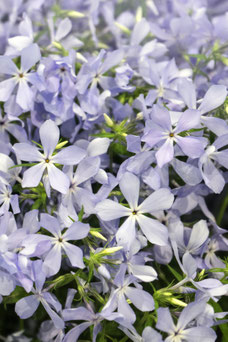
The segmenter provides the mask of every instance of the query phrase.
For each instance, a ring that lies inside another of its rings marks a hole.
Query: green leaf
[[[17,168],[18,167],[24,167],[37,165],[37,163],[21,163],[23,164],[18,164],[11,167],[9,169]]]
[[[116,136],[114,135],[116,134],[112,133],[105,132],[105,133],[91,134],[92,136],[97,137],[102,137],[113,138]]]
[[[169,265],[167,265],[170,271],[178,281],[179,282],[183,279],[182,275],[181,275],[176,271]]]
[[[79,213],[78,214],[78,219],[81,223],[83,218],[84,212],[84,208],[83,205]]]
[[[228,327],[227,323],[224,323],[219,325],[219,329],[220,329],[223,335],[223,337],[222,342],[227,342],[228,340]],[[223,308],[222,308],[218,302],[210,301],[210,303],[213,307],[216,313],[220,312],[224,312]],[[219,320],[218,321],[219,323]]]
[[[39,148],[43,149],[43,146],[35,141],[33,140],[31,141],[39,147]]]
[[[34,203],[31,208],[32,210],[35,209],[39,209],[42,205],[42,201],[39,199],[37,199]]]
[[[89,266],[89,271],[88,278],[87,282],[90,283],[91,279],[92,280],[94,272],[94,263],[91,261],[88,266]]]
[[[25,289],[19,286],[16,286],[15,290],[8,296],[4,297],[3,302],[5,304],[13,304],[15,303],[22,298],[27,296],[29,294],[24,290]]]
[[[228,66],[228,58],[224,56],[219,56],[219,60],[225,65]]]
[[[202,54],[188,54],[189,57],[197,58],[198,62],[199,61],[205,60],[204,61],[208,59],[208,57],[206,55]]]
[[[68,215],[69,219],[73,222],[75,222],[75,221],[72,217]]]

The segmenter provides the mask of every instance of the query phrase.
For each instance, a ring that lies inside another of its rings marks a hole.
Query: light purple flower
[[[46,120],[41,126],[39,130],[40,138],[43,148],[43,153],[40,152],[38,148],[27,143],[19,143],[14,145],[14,150],[20,160],[32,162],[40,162],[24,172],[22,184],[23,187],[35,187],[38,185],[45,170],[47,170],[49,182],[52,188],[62,193],[66,193],[70,185],[70,181],[66,174],[53,164],[74,165],[80,162],[86,155],[85,151],[75,146],[71,146],[67,147],[55,154],[53,154],[58,143],[60,134],[57,125],[51,120]]]
[[[203,138],[191,136],[181,136],[181,133],[188,131],[190,129],[195,128],[199,125],[200,119],[200,112],[193,110],[187,110],[183,112],[175,127],[173,128],[169,111],[165,108],[154,104],[153,111],[151,117],[152,118],[142,138],[142,141],[145,141],[151,148],[159,143],[162,143],[160,148],[156,153],[156,157],[158,165],[161,168],[167,163],[173,159],[174,155],[174,142],[180,147],[184,154],[192,158],[199,158],[203,154],[205,145],[206,145],[207,141]]]
[[[73,244],[68,242],[79,240],[84,238],[88,235],[89,231],[89,225],[79,222],[74,222],[66,231],[62,232],[66,227],[61,227],[57,219],[54,217],[47,214],[41,214],[41,220],[40,225],[48,231],[52,236],[40,234],[31,234],[26,238],[22,242],[23,247],[22,254],[28,256],[39,255],[41,252],[41,256],[45,252],[46,254],[44,258],[43,269],[47,276],[51,276],[55,274],[60,270],[62,257],[62,253],[66,254],[69,259],[71,264],[73,267],[84,268],[85,266],[83,260],[83,253],[81,249]]]
[[[137,287],[128,286],[133,282],[136,284],[133,277],[129,276],[125,277],[126,269],[126,265],[122,264],[114,279],[114,283],[117,287],[111,294],[109,299],[104,308],[104,310],[109,310],[113,311],[117,308],[119,313],[123,315],[124,318],[132,324],[136,321],[136,316],[133,310],[126,300],[127,297],[136,308],[143,312],[151,311],[154,310],[154,301],[152,296],[146,291],[139,287],[139,284],[136,285]]]
[[[228,149],[219,150],[227,145],[228,134],[225,134],[218,137],[211,146],[208,147],[205,152],[201,157],[199,161],[199,168],[202,175],[204,181],[206,185],[216,193],[220,193],[223,189],[225,185],[225,180],[222,172],[215,166],[219,164],[227,169],[228,167]]]
[[[12,77],[5,80],[0,83],[0,101],[7,101],[10,97],[17,84],[18,86],[17,96],[16,99],[16,103],[25,111],[32,109],[33,105],[33,93],[28,84],[31,83],[38,86],[38,89],[42,85],[41,81],[36,73],[37,72],[29,72],[30,69],[39,61],[41,57],[39,48],[37,44],[33,44],[21,50],[21,68],[19,69],[8,56],[0,56],[0,72],[7,75],[11,75]]]
[[[136,236],[135,227],[136,222],[138,223],[143,233],[152,244],[165,245],[168,243],[168,232],[166,226],[156,220],[144,215],[146,213],[152,213],[161,210],[169,209],[172,205],[174,198],[169,189],[162,188],[154,192],[139,205],[138,203],[140,184],[138,177],[133,174],[126,172],[119,183],[120,188],[130,207],[130,209],[114,201],[107,199],[97,204],[95,208],[100,218],[105,221],[113,220],[122,217],[126,216],[128,217],[121,226],[117,232],[116,237],[118,244],[129,248]]]
[[[34,294],[21,299],[16,303],[15,310],[18,316],[22,319],[26,319],[30,317],[34,314],[38,307],[40,303],[42,304],[47,313],[50,317],[57,328],[63,329],[64,325],[64,321],[59,316],[56,312],[59,312],[61,309],[61,305],[55,296],[49,292],[48,293],[48,288],[43,289],[44,283],[46,278],[44,273],[42,271],[42,260],[38,260],[33,262],[33,271],[35,286],[31,291]]]
[[[183,341],[194,342],[214,342],[216,339],[216,335],[212,328],[201,326],[192,326],[193,320],[197,318],[197,317],[204,312],[207,303],[203,300],[198,302],[197,301],[189,304],[184,308],[179,317],[177,324],[174,324],[170,312],[168,308],[159,308],[157,312],[158,314],[158,320],[156,326],[156,328],[168,334],[168,336],[165,340],[165,342],[179,342]]]

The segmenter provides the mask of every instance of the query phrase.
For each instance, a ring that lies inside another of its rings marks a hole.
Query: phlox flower
[[[31,291],[33,294],[28,296],[21,299],[16,303],[15,310],[18,315],[21,319],[25,319],[31,317],[37,309],[40,303],[42,304],[47,313],[51,318],[54,324],[58,328],[63,329],[64,325],[64,321],[59,316],[56,312],[60,311],[62,307],[61,305],[55,296],[49,292],[48,293],[48,288],[44,289],[43,288],[46,278],[45,274],[42,271],[42,260],[36,260],[33,264],[33,274],[35,286],[33,287]]]
[[[35,187],[38,185],[45,170],[47,170],[49,181],[52,188],[62,193],[66,193],[70,185],[70,181],[66,174],[54,165],[56,163],[66,165],[73,165],[78,163],[85,157],[85,151],[76,146],[70,146],[65,148],[58,153],[54,154],[53,153],[58,143],[60,134],[57,125],[51,120],[46,120],[41,126],[39,130],[40,138],[43,148],[43,153],[41,153],[37,147],[27,143],[18,143],[13,146],[14,150],[18,158],[21,160],[32,162],[39,162],[24,172],[22,183],[22,187]]]
[[[127,218],[116,233],[116,239],[119,245],[121,245],[128,249],[136,237],[135,224],[137,222],[146,238],[152,243],[160,245],[166,245],[168,242],[168,232],[166,226],[156,220],[144,215],[144,214],[156,212],[156,211],[169,209],[172,205],[174,198],[169,189],[163,188],[156,191],[146,198],[140,205],[138,204],[140,184],[139,179],[133,174],[126,172],[121,179],[119,183],[120,188],[130,207],[130,209],[112,200],[107,199],[97,204],[95,208],[100,218],[105,221],[113,220],[122,217],[127,216]]]
[[[154,310],[154,301],[152,296],[147,292],[141,288],[139,284],[137,284],[134,277],[130,276],[125,277],[126,269],[126,265],[121,265],[119,271],[118,271],[114,280],[114,283],[117,287],[111,294],[109,299],[104,308],[104,310],[109,310],[113,311],[118,307],[118,312],[124,316],[126,320],[132,324],[136,321],[136,316],[133,310],[125,298],[131,299],[130,300],[136,308],[143,312],[151,311]],[[129,286],[133,281],[137,287]]]
[[[43,269],[47,276],[51,276],[55,274],[59,271],[61,267],[62,253],[64,252],[67,256],[69,258],[70,262],[73,267],[84,268],[85,266],[83,260],[83,253],[81,249],[73,244],[68,242],[82,239],[88,235],[89,231],[89,225],[79,222],[74,222],[67,230],[63,232],[65,227],[61,227],[57,219],[53,217],[48,214],[41,214],[41,220],[40,225],[52,235],[35,234],[31,234],[23,240],[22,244],[24,248],[21,253],[28,256],[33,256],[42,254],[45,252],[46,254],[44,258]]]
[[[177,123],[173,129],[169,111],[165,108],[163,108],[157,105],[154,105],[152,115],[152,120],[148,122],[148,126],[141,140],[144,141],[151,147],[152,147],[159,143],[162,143],[155,155],[156,155],[157,162],[159,167],[162,168],[164,165],[172,160],[174,156],[174,142],[180,147],[184,154],[192,158],[199,158],[203,154],[205,146],[207,142],[204,138],[191,136],[183,136],[180,134],[187,131],[190,129],[197,127],[200,121],[200,113],[196,110],[187,110],[183,112]]]
[[[21,50],[21,66],[19,70],[12,60],[7,56],[0,56],[0,73],[12,76],[12,77],[5,80],[0,83],[0,101],[7,101],[10,97],[17,84],[18,88],[16,99],[16,103],[25,111],[30,110],[33,106],[33,93],[28,84],[29,83],[33,84],[38,86],[38,88],[42,85],[41,81],[38,76],[36,72],[29,72],[30,69],[39,61],[41,57],[39,48],[37,44],[33,44]]]
[[[168,336],[165,340],[165,342],[180,342],[184,341],[193,342],[214,342],[216,339],[216,334],[212,328],[203,326],[193,326],[192,324],[196,318],[204,312],[207,303],[203,300],[189,304],[184,308],[179,317],[177,324],[174,324],[170,312],[168,308],[159,308],[157,312],[158,314],[158,320],[156,326],[156,328],[168,334]]]

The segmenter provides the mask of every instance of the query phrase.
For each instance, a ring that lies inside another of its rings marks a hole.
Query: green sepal
[[[75,279],[75,275],[70,273],[64,275],[62,275],[57,278],[54,280],[49,282],[48,280],[47,284],[51,284],[55,285],[52,287],[55,289],[60,288],[68,284],[74,280]]]

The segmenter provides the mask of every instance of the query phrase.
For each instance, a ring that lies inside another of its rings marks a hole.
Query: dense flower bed
[[[86,341],[111,342],[179,342],[183,341],[198,342],[227,341],[228,332],[226,315],[228,287],[227,229],[228,133],[228,99],[227,95],[228,75],[228,3],[224,0],[74,0],[12,0],[0,2],[0,107],[0,279],[0,341],[67,342]]]

